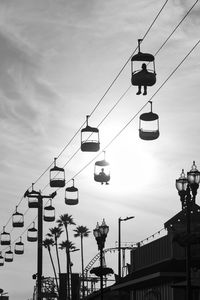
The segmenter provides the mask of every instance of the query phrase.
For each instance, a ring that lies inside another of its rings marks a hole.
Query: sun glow
[[[110,173],[111,177],[110,184],[112,188],[119,192],[130,192],[134,190],[137,191],[144,189],[144,186],[148,186],[152,184],[156,180],[157,168],[157,162],[156,158],[152,153],[149,149],[148,144],[144,144],[139,143],[133,147],[131,144],[130,148],[126,141],[126,147],[122,144],[116,148],[117,147],[113,147],[108,151],[107,159],[110,164]]]

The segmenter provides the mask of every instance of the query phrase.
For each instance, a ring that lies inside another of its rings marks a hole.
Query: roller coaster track
[[[88,272],[97,260],[100,259],[100,252],[96,254],[91,260],[85,268],[84,270],[84,274],[86,277]],[[113,247],[115,248],[107,248],[103,250],[103,255],[108,252],[117,251],[118,251],[118,247]],[[131,250],[134,248],[132,247],[129,246],[125,247],[121,247],[122,250]]]

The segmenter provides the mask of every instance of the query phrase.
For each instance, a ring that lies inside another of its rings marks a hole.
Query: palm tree
[[[43,245],[48,251],[51,262],[52,265],[55,278],[56,281],[57,291],[59,291],[59,289],[57,277],[55,266],[52,256],[51,251],[51,246],[54,246],[54,242],[52,238],[45,238],[47,239],[43,240]]]
[[[69,225],[76,225],[74,221],[73,220],[72,215],[64,214],[65,215],[61,215],[59,219],[56,222],[58,223],[58,227],[61,228],[64,226],[66,233],[66,237],[67,241],[69,241],[69,237],[68,228]],[[67,279],[68,293],[69,295],[70,285],[70,256],[70,252],[68,248],[66,248],[67,254]]]
[[[50,233],[47,234],[48,237],[53,238],[55,246],[56,246],[56,253],[58,265],[59,274],[61,273],[60,262],[58,251],[58,239],[61,235],[63,231],[60,227],[54,227],[49,229]]]
[[[73,243],[67,240],[66,241],[62,241],[59,245],[61,246],[59,247],[61,250],[65,249],[66,254],[67,270],[67,291],[68,299],[70,299],[70,283],[69,272],[71,268],[71,261],[69,255],[70,252],[78,250]]]
[[[88,237],[90,232],[88,228],[85,226],[77,226],[75,230],[73,231],[75,232],[74,237],[80,237],[81,239],[81,256],[82,272],[82,284],[83,296],[83,300],[85,296],[84,283],[84,263],[83,246],[83,239],[84,237]]]
[[[67,240],[69,241],[68,226],[69,225],[76,225],[74,221],[73,220],[72,215],[64,214],[65,215],[61,215],[59,219],[56,222],[58,223],[58,227],[60,227],[60,228],[64,226],[65,227],[66,235]]]
[[[68,259],[68,253],[71,252],[79,250],[78,248],[77,250],[74,244],[74,243],[71,242],[66,240],[67,241],[62,241],[59,245],[60,247],[58,248],[62,250],[65,249],[66,253],[66,262]],[[71,266],[71,262],[70,260],[70,264]]]

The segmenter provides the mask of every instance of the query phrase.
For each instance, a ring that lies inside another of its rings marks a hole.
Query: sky
[[[27,199],[23,197],[25,191],[35,182],[34,188],[49,196],[55,189],[49,188],[49,168],[53,163],[54,157],[58,157],[57,165],[65,168],[67,187],[72,185],[72,177],[79,192],[79,204],[75,206],[67,206],[64,201],[65,188],[59,189],[53,202],[56,212],[56,218],[65,213],[72,215],[76,225],[69,228],[70,240],[80,249],[80,240],[74,237],[74,229],[79,225],[87,226],[91,232],[88,238],[84,238],[84,258],[86,266],[98,252],[97,245],[92,232],[97,222],[101,223],[104,217],[109,229],[105,248],[115,248],[118,237],[118,219],[132,216],[136,218],[121,223],[121,241],[128,245],[144,240],[163,228],[166,221],[181,210],[181,205],[175,186],[175,179],[179,177],[182,169],[189,171],[194,160],[200,170],[200,125],[199,118],[200,104],[199,100],[200,60],[199,44],[188,54],[199,40],[200,6],[198,1],[169,0],[145,37],[146,33],[165,1],[125,0],[17,0],[0,0],[0,176],[0,217],[1,233],[5,225],[7,232],[11,232],[12,248],[21,235],[25,246],[25,252],[23,256],[15,255],[13,262],[0,267],[0,287],[9,294],[11,300],[26,300],[32,298],[34,283],[32,275],[37,272],[37,243],[27,242],[27,229],[31,227],[37,213],[36,209],[28,209]],[[137,87],[131,85],[131,68],[130,57],[137,48],[137,40],[145,36],[140,50],[155,55],[156,76],[157,80],[155,85],[149,88],[146,96],[136,96]],[[139,115],[150,110],[148,101],[153,101],[153,111],[159,115],[160,137],[153,141],[145,141],[138,138]],[[89,125],[93,127],[99,126],[100,138],[100,151],[96,153],[79,152],[81,138],[80,129],[86,119],[86,115],[90,115]],[[94,163],[103,159],[103,151],[106,147],[106,159],[110,164],[111,179],[109,185],[102,185],[94,181]],[[18,211],[25,214],[24,218],[25,226],[21,229],[12,228],[11,218],[18,204]],[[117,252],[106,253],[106,264],[117,272]],[[44,249],[43,275],[48,277],[53,275],[47,251]],[[81,272],[80,250],[72,254],[73,272]],[[190,8],[196,2],[195,6],[165,44],[165,42]],[[44,222],[44,235],[57,224]],[[60,251],[62,271],[65,272],[65,256]],[[129,250],[125,258],[129,263]],[[1,246],[2,253],[8,250]],[[198,194],[196,204],[200,204]],[[62,235],[60,242],[66,238]]]

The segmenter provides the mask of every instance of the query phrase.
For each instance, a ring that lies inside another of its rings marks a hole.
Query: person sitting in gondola
[[[104,168],[102,168],[100,174],[99,172],[99,176],[101,177],[102,180],[101,183],[102,185],[105,181],[106,184],[108,184],[107,180],[107,176],[104,171]]]
[[[144,76],[148,74],[147,67],[145,63],[143,63],[142,66],[142,70],[137,73],[140,74],[142,75],[140,76]],[[137,91],[136,95],[140,95],[141,93],[141,89],[142,85],[138,85],[138,93]],[[144,87],[143,95],[147,95],[147,87],[146,85],[142,86]]]

